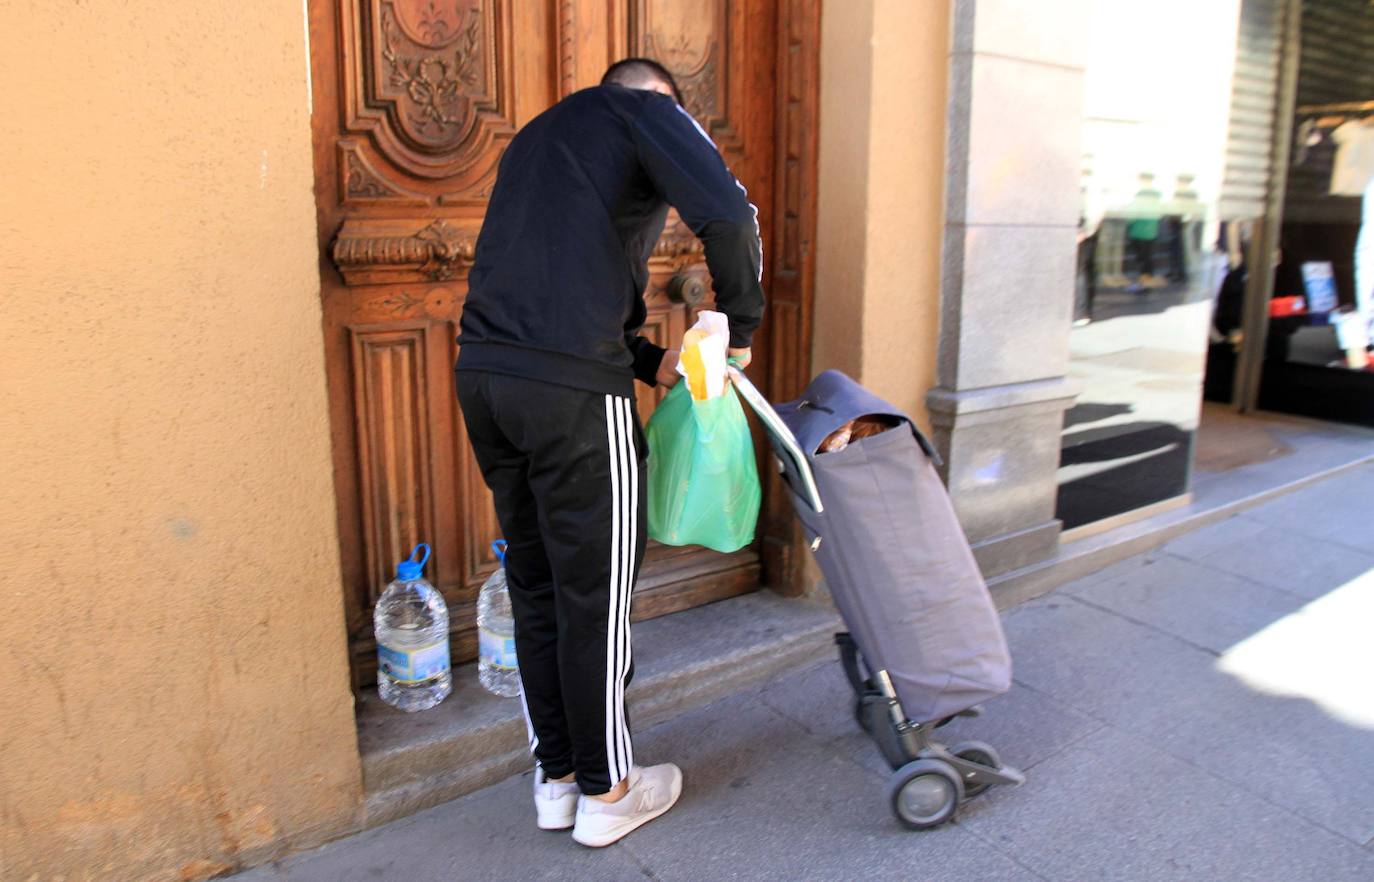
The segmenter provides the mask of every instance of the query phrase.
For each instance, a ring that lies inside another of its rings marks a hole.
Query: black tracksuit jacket
[[[704,131],[674,100],[655,92],[605,84],[571,94],[518,131],[505,152],[479,238],[460,325],[458,369],[508,374],[606,394],[631,395],[634,377],[652,385],[664,350],[637,334],[647,316],[643,295],[648,279],[647,263],[672,204],[691,231],[702,240],[719,310],[730,318],[731,347],[747,347],[764,311],[761,244],[755,209]]]

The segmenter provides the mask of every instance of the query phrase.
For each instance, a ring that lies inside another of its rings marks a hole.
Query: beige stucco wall
[[[949,39],[949,9],[946,0],[856,0],[822,4],[821,99],[814,369],[840,368],[910,412],[929,430],[924,401],[925,392],[934,385],[939,314],[940,247],[944,170],[945,102]]]
[[[197,879],[291,841],[304,842],[350,822],[361,796],[339,583],[314,234],[307,70],[302,4],[273,0],[39,3],[0,0],[6,36],[0,71],[8,102],[0,145],[0,460],[4,466],[0,529],[0,667],[8,676],[0,695],[0,879]]]

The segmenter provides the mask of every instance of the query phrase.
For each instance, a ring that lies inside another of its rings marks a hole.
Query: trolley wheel
[[[911,829],[928,829],[941,825],[953,818],[964,795],[963,783],[959,774],[947,763],[942,760],[925,758],[913,761],[903,766],[895,772],[890,780],[888,789],[890,805],[897,819]]]
[[[950,753],[963,759],[995,769],[1002,768],[999,756],[994,748],[985,743],[977,741],[967,741],[956,744],[950,749]],[[964,782],[965,799],[970,799],[987,790],[991,785],[987,783],[976,783]]]

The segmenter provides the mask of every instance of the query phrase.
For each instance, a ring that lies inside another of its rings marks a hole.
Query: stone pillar
[[[1066,375],[1075,277],[1087,0],[952,0],[947,106],[945,192],[937,382],[925,398],[952,497],[985,574],[991,578],[1050,556],[1057,547],[1061,523],[1054,517],[1062,419],[1076,392]]]

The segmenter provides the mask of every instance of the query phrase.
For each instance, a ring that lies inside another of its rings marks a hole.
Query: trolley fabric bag
[[[723,394],[704,400],[694,400],[684,379],[671,389],[649,419],[645,434],[649,445],[647,515],[648,536],[672,546],[699,545],[724,553],[737,551],[753,541],[762,497],[748,421],[734,389],[727,385]]]
[[[779,416],[796,437],[811,466],[824,510],[820,514],[794,496],[798,513],[835,602],[871,671],[886,670],[909,717],[919,723],[942,719],[1008,691],[1011,678],[1010,658],[1000,620],[937,470],[935,450],[904,413],[836,370],[819,375],[797,400],[776,407]],[[878,434],[853,440],[837,452],[817,453],[826,437],[856,418],[868,415],[895,417],[899,425]]]

